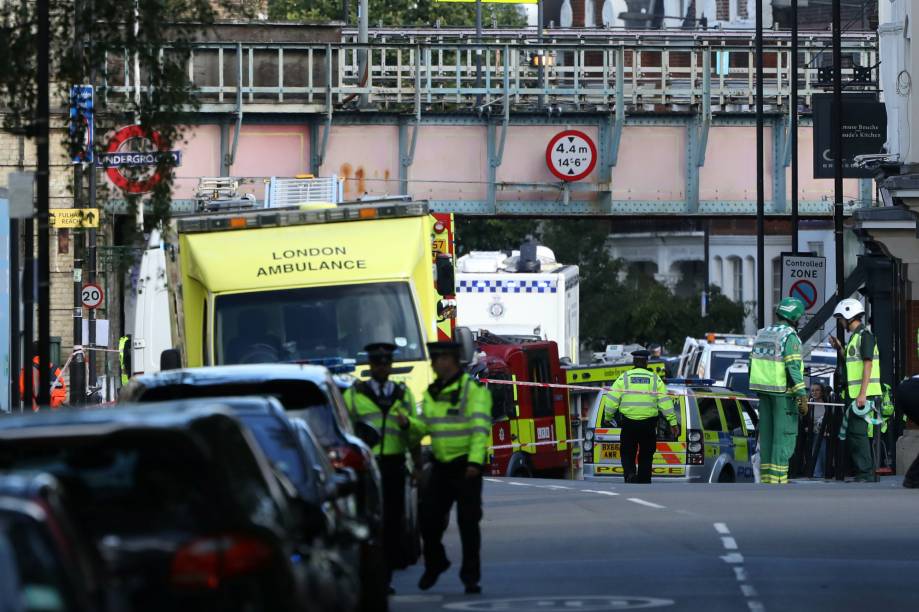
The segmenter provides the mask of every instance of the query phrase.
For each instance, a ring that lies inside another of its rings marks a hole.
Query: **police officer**
[[[864,308],[858,300],[849,298],[841,300],[834,311],[834,317],[842,320],[851,336],[844,350],[844,356],[846,368],[846,383],[845,393],[847,406],[838,438],[846,441],[847,453],[856,471],[855,482],[873,482],[877,479],[869,441],[873,433],[875,417],[880,412],[883,393],[880,381],[881,377],[877,344],[874,335],[863,325]],[[843,349],[838,339],[831,336],[831,342],[838,351]]]
[[[393,570],[406,568],[406,562],[402,553],[403,523],[406,512],[405,504],[406,492],[406,452],[420,440],[418,433],[420,425],[415,413],[415,400],[410,390],[403,384],[389,380],[396,345],[388,343],[374,343],[363,347],[368,356],[371,378],[366,381],[359,381],[345,392],[345,399],[352,421],[365,421],[380,432],[380,442],[373,448],[381,473],[383,488],[383,543],[390,579]],[[390,585],[390,593],[394,592]]]
[[[457,503],[457,520],[461,539],[463,560],[460,575],[468,595],[480,593],[480,553],[481,541],[479,523],[482,517],[482,471],[491,437],[491,394],[461,368],[460,344],[452,342],[431,342],[428,346],[436,379],[428,388],[424,395],[422,420],[424,432],[430,435],[433,458],[430,477],[422,493],[420,514],[425,570],[417,586],[424,591],[430,588],[450,565],[442,541],[453,502]]]
[[[781,300],[775,309],[776,320],[774,324],[759,331],[754,342],[750,365],[750,388],[759,398],[759,441],[761,482],[765,484],[788,484],[789,461],[795,449],[798,431],[798,413],[807,414],[807,391],[805,385],[800,339],[794,327],[804,314],[804,304],[796,298],[786,297]]]
[[[658,415],[663,414],[671,427],[674,437],[679,437],[679,427],[671,399],[666,394],[666,387],[657,374],[647,369],[650,352],[643,349],[632,352],[634,367],[621,375],[615,382],[609,393],[604,396],[601,407],[606,419],[612,419],[618,411],[621,415],[621,460],[623,467],[625,482],[640,483],[650,483],[653,458],[656,448]],[[638,452],[638,471],[635,463],[636,451]]]

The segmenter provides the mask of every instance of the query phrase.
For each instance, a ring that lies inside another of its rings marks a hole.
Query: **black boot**
[[[435,585],[440,575],[450,567],[450,562],[446,561],[444,565],[435,567],[427,567],[419,581],[418,586],[420,590],[427,590]]]

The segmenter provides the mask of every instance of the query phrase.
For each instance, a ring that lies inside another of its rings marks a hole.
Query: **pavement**
[[[452,567],[429,592],[417,590],[420,564],[394,576],[397,594],[390,599],[394,612],[447,611],[592,611],[640,609],[726,611],[822,611],[870,610],[876,612],[919,610],[919,490],[903,489],[897,477],[870,484],[796,480],[788,485],[655,483],[647,486],[560,480],[486,478],[484,494],[482,595],[465,596],[458,574],[461,557],[454,518],[445,538]]]

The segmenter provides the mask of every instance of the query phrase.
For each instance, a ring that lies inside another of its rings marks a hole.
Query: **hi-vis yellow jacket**
[[[601,407],[604,411],[604,417],[611,420],[617,411],[630,420],[642,420],[657,417],[658,413],[663,414],[671,426],[677,426],[677,419],[671,398],[667,395],[666,386],[657,374],[646,369],[636,367],[622,374],[615,382],[609,393],[604,396]]]
[[[481,465],[485,463],[488,449],[491,439],[491,411],[492,401],[490,392],[464,372],[462,375],[441,389],[436,381],[425,391],[421,420],[424,432],[430,435],[432,442],[431,446],[435,459],[440,462],[449,462],[466,455],[469,463]]]

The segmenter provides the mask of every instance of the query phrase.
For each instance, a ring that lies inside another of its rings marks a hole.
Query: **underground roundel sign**
[[[586,177],[595,168],[597,157],[597,149],[591,138],[586,134],[578,130],[565,130],[555,135],[550,141],[546,150],[546,161],[549,169],[555,176],[564,181],[577,181]]]
[[[163,179],[162,172],[155,167],[166,157],[171,157],[173,165],[180,166],[181,156],[180,151],[169,151],[163,138],[157,131],[147,130],[138,125],[130,125],[118,130],[112,137],[105,152],[99,156],[98,164],[106,168],[106,172],[112,183],[127,193],[138,194],[149,192]],[[151,171],[143,176],[126,175],[123,168],[150,167]]]

